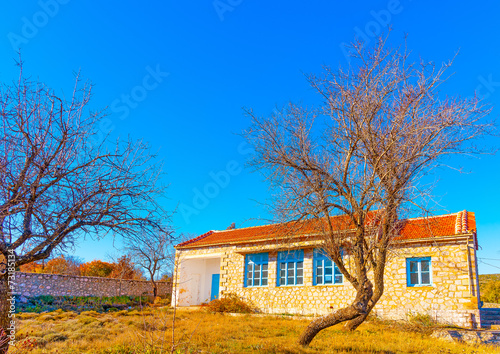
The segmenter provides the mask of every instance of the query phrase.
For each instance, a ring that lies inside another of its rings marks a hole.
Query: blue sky
[[[3,0],[0,15],[0,81],[10,81],[18,75],[14,63],[17,47],[22,51],[26,72],[65,94],[70,94],[75,71],[81,70],[83,77],[95,83],[92,108],[108,107],[109,119],[103,129],[111,130],[112,137],[129,136],[148,141],[164,162],[165,182],[169,183],[167,209],[179,208],[172,222],[179,233],[197,235],[212,229],[224,229],[234,221],[238,227],[267,223],[271,217],[264,205],[272,194],[262,177],[243,166],[251,151],[238,134],[250,123],[241,109],[247,106],[264,115],[290,100],[307,104],[315,103],[318,99],[306,82],[304,74],[320,72],[322,65],[343,66],[348,62],[341,45],[352,40],[356,34],[369,42],[374,40],[374,34],[393,26],[391,41],[401,43],[404,33],[408,34],[408,46],[415,54],[439,64],[450,59],[459,51],[452,68],[453,76],[443,87],[443,94],[469,96],[475,91],[493,106],[492,117],[498,117],[500,97],[500,31],[497,18],[500,11],[500,3],[493,1],[474,2],[407,0],[341,2],[322,0],[312,2],[224,0],[187,2],[179,1],[121,1],[89,2],[73,0],[17,1]],[[476,212],[480,245],[480,273],[500,273],[500,226],[498,201],[500,197],[500,154],[450,160],[450,165],[464,168],[465,174],[449,169],[438,170],[431,178],[437,180],[434,192],[444,214],[465,209]],[[75,253],[87,261],[113,253],[113,239],[109,237],[101,241],[81,240]],[[488,138],[481,142],[490,149],[498,145],[498,138]]]

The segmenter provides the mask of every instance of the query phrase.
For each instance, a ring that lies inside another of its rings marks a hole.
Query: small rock
[[[432,337],[451,342],[455,341],[460,342],[464,342],[468,344],[479,344],[500,345],[500,332],[495,332],[484,330],[476,330],[478,331],[470,330],[439,330],[432,333]]]

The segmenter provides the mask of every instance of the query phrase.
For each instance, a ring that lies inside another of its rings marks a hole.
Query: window
[[[260,286],[268,286],[268,253],[260,253],[258,254],[250,254],[246,255],[245,260],[245,284],[247,287]]]
[[[313,255],[313,285],[320,285],[339,284],[343,284],[343,276],[335,263],[326,255],[322,249],[315,249]]]
[[[427,286],[431,285],[431,257],[425,257],[421,258],[407,258],[406,262],[407,272],[407,285],[411,287],[416,286]]]
[[[278,273],[277,286],[298,285],[303,285],[303,268],[304,250],[296,250],[292,251],[278,252],[278,258],[277,271]]]

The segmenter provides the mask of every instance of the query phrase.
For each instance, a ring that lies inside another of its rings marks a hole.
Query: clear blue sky
[[[167,209],[180,208],[173,221],[178,232],[197,235],[212,229],[224,229],[234,221],[238,227],[268,222],[271,217],[261,203],[268,201],[269,191],[263,179],[243,166],[250,153],[239,134],[249,123],[241,107],[250,107],[265,115],[289,100],[311,103],[317,99],[304,79],[304,73],[318,73],[324,64],[335,66],[348,62],[340,46],[352,40],[356,33],[373,42],[373,33],[393,27],[392,41],[401,42],[404,33],[409,34],[408,45],[413,52],[438,64],[451,58],[460,49],[452,70],[455,74],[443,88],[443,94],[469,96],[476,91],[495,107],[491,115],[498,116],[500,99],[500,27],[498,23],[500,4],[496,1],[467,2],[418,0],[364,1],[345,2],[324,0],[310,2],[286,1],[209,0],[205,1],[122,1],[88,2],[75,0],[3,1],[0,7],[0,81],[10,81],[18,75],[14,63],[17,46],[22,50],[26,72],[68,95],[73,82],[73,72],[78,70],[95,84],[92,106],[97,109],[108,106],[113,137],[129,135],[148,141],[165,162],[166,180],[169,185]],[[481,249],[478,255],[488,264],[480,263],[480,273],[500,273],[500,207],[500,156],[485,155],[478,159],[454,159],[451,164],[471,172],[466,174],[450,170],[441,170],[432,177],[438,179],[435,193],[444,213],[465,210],[476,211]],[[75,253],[86,259],[105,258],[107,253],[114,253],[111,237],[99,242],[81,241]],[[497,137],[483,141],[488,146],[498,146]],[[213,187],[218,175],[220,187]],[[230,178],[219,179],[227,172]]]

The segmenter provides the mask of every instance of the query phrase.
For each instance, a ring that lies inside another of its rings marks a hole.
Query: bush
[[[65,341],[68,337],[65,335],[57,333],[50,333],[46,335],[42,338],[47,342],[52,342]]]
[[[492,303],[500,303],[500,281],[491,281],[484,286],[484,289],[481,289],[481,300],[485,302]]]
[[[52,305],[53,304],[55,300],[54,296],[50,295],[42,295],[38,296],[39,303],[44,303],[48,305]]]
[[[154,299],[152,306],[157,307],[170,306],[171,304],[171,297],[169,296],[162,298],[158,296]]]
[[[257,312],[255,308],[246,302],[237,295],[232,293],[224,294],[220,299],[216,299],[209,302],[205,307],[208,312],[221,313],[252,313]]]
[[[46,311],[54,311],[57,309],[76,312],[89,311],[105,312],[114,309],[112,311],[129,309],[141,307],[147,304],[146,297],[134,296],[97,297],[93,296],[86,297],[80,296],[37,296],[26,298],[25,302],[21,302],[17,298],[16,307],[16,311],[21,312],[33,312],[40,313]]]
[[[436,322],[430,315],[426,314],[424,314],[417,313],[409,316],[409,322],[418,326],[428,327],[432,327],[436,326]]]

